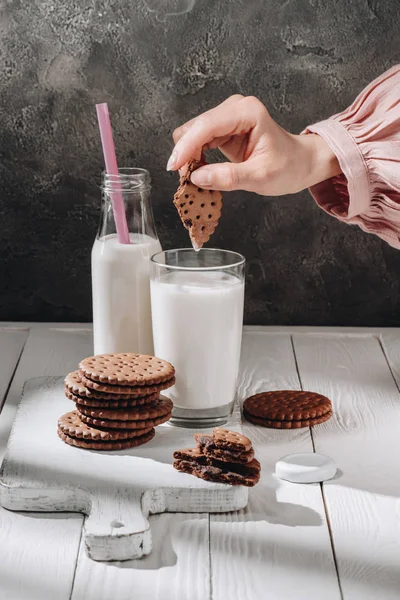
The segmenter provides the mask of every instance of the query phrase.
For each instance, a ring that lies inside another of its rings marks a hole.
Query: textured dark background
[[[164,170],[172,146],[171,131],[179,124],[236,92],[258,96],[282,125],[293,132],[346,107],[368,82],[399,60],[398,0],[264,0],[35,0],[0,0],[0,217],[1,221],[0,320],[59,320],[86,321],[91,320],[90,251],[96,230],[100,205],[99,176],[103,166],[94,103],[109,102],[120,166],[146,166],[152,173],[155,215],[161,243],[166,248],[189,244],[171,200],[178,178]],[[248,258],[246,323],[259,324],[400,325],[400,254],[375,237],[339,223],[318,209],[307,192],[295,196],[272,199],[239,192],[226,195],[222,220],[212,240],[213,245],[240,251]]]

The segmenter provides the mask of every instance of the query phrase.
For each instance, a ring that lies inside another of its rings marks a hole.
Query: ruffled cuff
[[[337,176],[311,187],[310,192],[321,207],[334,216],[343,220],[350,219],[367,211],[370,205],[370,195],[368,169],[362,154],[356,142],[345,128],[337,120],[329,119],[308,127],[305,133],[315,133],[321,136],[328,144],[337,158],[343,174]]]
[[[309,126],[303,133],[314,133],[320,135],[328,144],[336,156],[343,173],[314,186],[309,190],[319,206],[331,215],[344,222],[359,225],[364,231],[376,234],[396,248],[400,248],[400,65],[397,65],[372,82],[356,99],[351,106],[344,111],[324,121]]]

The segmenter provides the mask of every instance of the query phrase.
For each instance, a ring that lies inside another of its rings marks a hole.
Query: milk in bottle
[[[120,169],[120,176],[103,175],[102,211],[98,233],[92,249],[91,263],[92,269],[93,322],[94,334],[94,354],[121,352],[133,352],[152,354],[153,348],[150,297],[150,257],[161,249],[155,229],[150,201],[150,180],[148,172],[143,169]],[[116,233],[111,200],[112,194],[115,190],[122,194],[129,232],[130,244],[121,244]]]

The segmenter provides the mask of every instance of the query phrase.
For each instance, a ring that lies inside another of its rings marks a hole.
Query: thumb
[[[219,163],[209,164],[194,171],[191,176],[192,183],[199,187],[207,189],[212,189],[221,191],[244,190],[252,191],[251,178],[252,180],[252,171],[251,166],[247,162],[235,163],[225,162],[227,163]]]

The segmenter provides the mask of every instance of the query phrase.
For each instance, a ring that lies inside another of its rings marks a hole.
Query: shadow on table
[[[182,547],[186,545],[188,553],[193,543],[197,543],[199,548],[208,555],[209,541],[209,517],[207,513],[200,515],[189,513],[166,514],[150,516],[149,520],[153,541],[153,552],[143,559],[111,563],[121,568],[128,569],[152,570],[174,566],[177,562],[177,553],[182,551]],[[300,504],[281,502],[277,499],[277,492],[278,480],[268,476],[254,488],[250,490],[250,500],[249,505],[245,510],[229,513],[217,513],[222,518],[232,522],[254,523],[259,522],[282,525],[288,527],[319,527],[322,522],[320,515],[314,510]],[[80,474],[74,473],[74,485],[83,491],[93,488],[107,496],[113,493],[114,486],[95,472]],[[68,465],[62,464],[59,468],[43,467],[40,472],[41,477],[47,481],[52,481],[56,484],[61,471],[68,481]],[[25,513],[27,517],[47,519],[46,514]],[[16,467],[9,458],[9,467]],[[50,513],[48,518],[54,518],[54,513]],[[118,483],[118,478],[114,478],[113,484]],[[193,531],[198,538],[193,538]]]
[[[189,546],[200,540],[204,543],[197,556],[198,561],[208,561],[209,541],[211,550],[211,571],[214,586],[219,589],[226,584],[226,575],[238,568],[244,579],[239,581],[238,598],[241,591],[245,590],[254,570],[262,568],[262,582],[269,583],[271,571],[281,569],[282,573],[303,572],[306,579],[316,585],[318,581],[326,586],[327,592],[331,592],[337,579],[331,553],[303,535],[295,545],[292,538],[285,539],[277,532],[273,539],[255,527],[242,527],[247,524],[242,520],[212,523],[210,541],[208,537],[208,515],[201,519],[183,514],[181,523],[172,525],[172,515],[165,514],[159,516],[164,522],[171,521],[165,526],[156,527],[153,522],[154,541],[158,551],[143,559],[118,563],[107,563],[105,567],[126,569],[155,570],[165,566],[174,567],[179,561],[181,568],[186,564]],[[397,599],[400,586],[400,571],[396,565],[385,563],[381,556],[356,556],[350,546],[341,556],[338,566],[341,583],[344,593],[361,598]],[[54,573],[50,572],[44,578],[42,569],[37,569],[34,563],[27,563],[27,556],[21,561],[7,562],[4,566],[0,551],[0,597],[24,600],[53,600],[58,597],[60,589],[59,582]],[[162,600],[176,600],[176,588],[163,590]],[[54,519],[55,515],[25,513],[27,518]],[[229,563],[221,562],[220,553],[226,554],[229,548]],[[37,544],[37,538],[25,540],[27,544]],[[229,572],[222,568],[221,564],[229,564]],[[59,542],[61,553],[64,541],[61,537]],[[132,574],[132,591],[136,583]],[[66,514],[59,514],[58,518],[65,518]],[[3,552],[9,552],[11,548],[4,548]],[[249,589],[254,590],[254,581]],[[258,575],[258,587],[260,584],[260,575]],[[246,523],[251,524],[252,519]]]
[[[245,579],[237,593],[240,598],[240,592],[245,590],[247,581],[251,580],[251,572],[262,570],[262,577],[267,586],[272,572],[277,570],[290,576],[291,572],[303,572],[308,581],[312,581],[314,586],[319,586],[318,581],[324,585],[332,598],[332,588],[338,580],[330,545],[323,547],[304,536],[295,543],[290,537],[286,539],[278,534],[271,540],[267,534],[263,535],[255,528],[241,529],[241,522],[235,523],[229,528],[224,527],[227,523],[216,522],[211,529],[211,567],[214,586],[219,589],[226,579],[226,574],[221,572],[220,564],[228,564],[225,554],[228,550],[230,569],[239,570]],[[379,556],[365,556],[363,548],[359,555],[352,553],[350,546],[347,551],[342,551],[338,564],[339,579],[345,597],[396,600],[400,597],[400,571],[397,564],[388,564]],[[341,597],[338,584],[337,599]]]
[[[267,476],[262,483],[259,484],[252,489],[249,498],[249,502],[246,508],[231,514],[233,520],[249,522],[263,522],[291,527],[316,527],[321,526],[322,522],[321,516],[316,510],[298,503],[299,504],[280,501],[277,496],[277,492],[279,485],[279,480],[273,476]]]
[[[159,515],[150,516],[150,525],[153,537],[153,548],[157,548],[157,551],[142,559],[116,563],[121,568],[156,569],[177,564],[177,555],[181,554],[177,546],[190,548],[190,544],[194,543],[193,536],[197,537],[200,549],[203,545],[203,551],[208,552],[209,542],[208,515],[207,513],[194,519],[190,513],[178,513],[182,520],[177,524],[170,513]],[[251,494],[251,504],[243,510],[226,513],[215,513],[211,516],[220,517],[225,523],[236,524],[250,524],[260,522],[282,525],[288,527],[318,527],[323,523],[319,514],[314,510],[304,506],[290,503],[277,501],[274,486],[267,488],[263,485],[258,498],[256,496],[256,487]],[[166,528],[164,524],[169,520]]]

